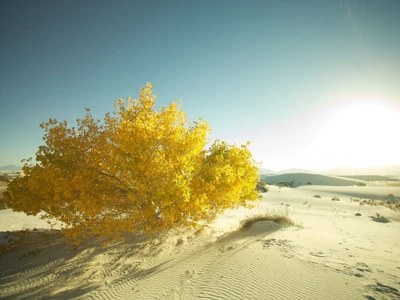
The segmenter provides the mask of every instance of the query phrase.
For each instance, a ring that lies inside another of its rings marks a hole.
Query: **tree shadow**
[[[217,243],[226,243],[230,242],[234,240],[242,239],[250,237],[256,237],[262,235],[267,235],[279,230],[283,227],[283,226],[271,221],[260,221],[251,225],[251,227],[247,229],[239,229],[235,231],[230,232],[220,237],[217,241]]]
[[[24,233],[28,242],[20,245],[4,255],[0,256],[0,299],[30,299],[34,298],[47,299],[68,299],[82,296],[89,293],[95,295],[114,288],[118,290],[132,288],[144,279],[174,267],[174,257],[159,260],[155,258],[162,252],[166,244],[173,245],[164,241],[162,236],[151,238],[135,234],[126,234],[122,242],[111,242],[107,245],[103,246],[104,239],[94,238],[84,241],[78,248],[73,249],[64,243],[63,237],[60,231],[47,230]],[[228,233],[209,243],[200,243],[201,247],[191,254],[179,258],[179,263],[189,260],[194,256],[202,255],[216,247],[223,251],[237,252],[255,241],[259,238],[280,229],[281,225],[271,222],[257,222],[249,230],[239,230]],[[0,237],[9,236],[17,236],[17,232],[0,232]],[[230,245],[237,243],[234,251],[230,251]],[[194,234],[198,238],[205,238]]]
[[[133,263],[138,256],[143,258],[156,256],[161,250],[161,241],[155,242],[137,234],[130,234],[126,236],[124,242],[111,242],[107,245],[103,246],[104,239],[94,238],[85,241],[78,247],[73,249],[65,243],[61,232],[57,230],[0,232],[0,246],[3,250],[0,260],[0,299],[26,299],[30,298],[53,299],[65,299],[77,297],[104,285],[108,277],[117,277],[119,281],[135,278],[140,278],[159,271],[166,262],[145,270],[141,270],[138,263]]]

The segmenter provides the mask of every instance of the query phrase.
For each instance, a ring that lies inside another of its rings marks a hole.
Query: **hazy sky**
[[[34,157],[44,135],[38,124],[52,117],[74,124],[75,119],[84,115],[84,107],[90,107],[94,116],[100,118],[108,111],[112,111],[114,102],[117,98],[137,97],[139,90],[148,82],[152,82],[154,93],[158,96],[157,107],[170,103],[174,98],[182,99],[183,108],[191,121],[203,116],[213,128],[212,137],[239,144],[250,140],[254,158],[267,168],[276,170],[293,167],[319,170],[342,166],[364,166],[382,164],[400,164],[400,1],[379,0],[251,1],[111,1],[78,0],[24,1],[8,0],[0,3],[0,165],[19,164],[22,158]]]

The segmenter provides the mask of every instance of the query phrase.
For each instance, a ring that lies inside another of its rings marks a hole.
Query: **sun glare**
[[[336,108],[321,129],[320,145],[323,149],[321,152],[321,161],[324,156],[325,162],[332,166],[357,167],[366,167],[380,165],[400,164],[398,149],[400,149],[400,139],[398,138],[400,130],[400,112],[378,101],[365,101],[353,101]]]

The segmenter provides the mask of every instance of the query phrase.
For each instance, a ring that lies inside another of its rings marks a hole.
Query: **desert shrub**
[[[396,202],[398,203],[392,204],[390,205],[390,209],[397,210],[395,211],[400,211],[400,202]]]
[[[363,200],[363,202],[360,202],[360,205],[364,205],[365,204],[373,206],[373,205],[378,206],[384,206],[388,208],[396,211],[400,209],[400,202],[393,203],[389,200],[376,200],[373,199],[369,200]]]
[[[387,218],[378,213],[376,213],[376,217],[371,216],[372,220],[376,222],[383,223],[390,223],[391,221]]]
[[[359,182],[355,185],[360,186],[366,186],[366,184],[361,182]]]
[[[40,146],[36,154],[36,164],[30,159],[26,160],[23,169],[25,176],[17,178],[10,183],[5,195],[8,207],[32,215],[43,211],[46,217],[53,217],[64,223],[63,232],[70,241],[77,245],[83,239],[92,235],[117,238],[125,231],[149,233],[160,232],[179,227],[200,227],[202,223],[210,221],[226,209],[249,205],[247,201],[259,199],[256,184],[258,180],[258,164],[253,160],[247,144],[239,147],[217,140],[207,149],[209,125],[202,119],[189,123],[179,103],[173,103],[156,111],[152,86],[149,84],[141,90],[139,100],[116,100],[114,113],[107,113],[102,121],[93,119],[88,108],[85,117],[77,120],[77,127],[69,128],[66,121],[59,122],[53,119],[41,124],[45,132],[43,139],[46,145]]]
[[[312,196],[316,198],[320,198],[322,197],[318,194],[316,195]]]
[[[286,226],[293,226],[296,224],[289,218],[289,214],[287,209],[285,212],[275,212],[277,211],[270,212],[268,211],[264,214],[253,215],[248,217],[242,221],[241,221],[240,225],[240,229],[243,230],[249,229],[254,224],[258,222],[265,221],[269,221]]]
[[[330,200],[335,201],[339,201],[341,200],[337,197],[335,196]]]
[[[387,197],[393,197],[395,196],[391,193],[387,195],[389,196]]]
[[[262,193],[264,193],[268,192],[268,188],[267,188],[265,183],[261,182],[258,182],[256,186],[256,190]]]
[[[289,182],[285,182],[281,181],[283,182],[277,182],[275,185],[283,187],[294,187],[294,181]]]

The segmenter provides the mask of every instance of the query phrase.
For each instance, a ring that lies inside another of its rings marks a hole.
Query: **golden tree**
[[[190,123],[180,105],[174,102],[156,112],[151,83],[141,90],[139,100],[118,100],[115,104],[115,112],[105,114],[103,122],[93,119],[89,110],[83,118],[77,120],[77,127],[69,128],[66,121],[61,122],[51,119],[41,125],[45,132],[43,139],[45,143],[36,154],[36,164],[29,160],[23,166],[24,176],[11,181],[5,194],[8,207],[32,215],[44,211],[46,217],[52,217],[65,223],[64,234],[75,244],[89,235],[117,237],[124,231],[138,231],[148,233],[164,231],[183,226],[188,228],[200,226],[201,221],[210,221],[227,208],[235,208],[259,197],[255,189],[258,178],[258,167],[246,145],[237,147],[218,140],[206,151],[207,138],[210,130],[207,122],[202,119]]]

